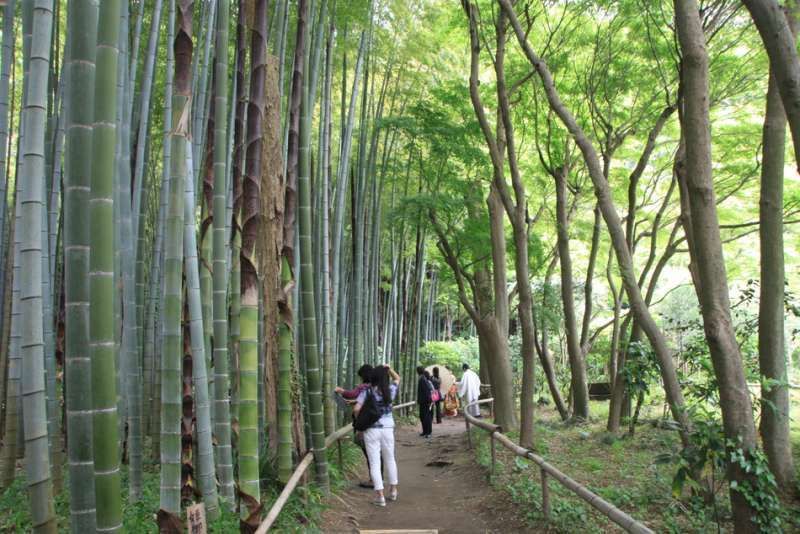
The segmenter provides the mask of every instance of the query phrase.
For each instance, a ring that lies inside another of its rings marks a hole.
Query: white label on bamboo
[[[205,509],[203,503],[198,503],[187,507],[187,525],[189,534],[207,534]]]

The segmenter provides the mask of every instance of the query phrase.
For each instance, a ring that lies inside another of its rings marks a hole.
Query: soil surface
[[[434,424],[432,438],[426,439],[419,436],[420,426],[400,426],[395,429],[395,451],[399,474],[399,499],[395,502],[388,501],[385,509],[371,504],[374,491],[360,488],[356,479],[346,491],[330,498],[331,509],[323,514],[322,528],[325,533],[376,531],[389,531],[398,532],[418,530],[441,533],[503,533],[532,531],[515,518],[513,508],[501,494],[492,490],[489,484],[486,471],[475,462],[472,451],[468,450],[463,417],[444,419],[442,424]],[[368,480],[366,460],[359,471],[360,480]]]

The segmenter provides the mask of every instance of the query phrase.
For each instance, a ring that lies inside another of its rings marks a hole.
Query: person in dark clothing
[[[436,424],[441,424],[442,420],[442,411],[441,406],[442,402],[441,399],[443,395],[441,395],[441,380],[438,367],[434,367],[432,371],[433,371],[430,381],[433,386],[434,390],[440,391],[439,400],[433,403],[434,412]]]
[[[370,388],[370,381],[373,369],[372,365],[365,364],[358,369],[357,374],[363,382],[350,390],[346,390],[341,387],[336,387],[334,391],[339,394],[345,399],[354,403],[361,392]],[[369,474],[369,461],[364,439],[363,433],[354,430],[354,442],[361,448],[366,460]],[[373,483],[371,479],[366,482],[360,482],[358,485],[364,488],[373,488]],[[383,473],[383,463],[381,463],[381,470]],[[355,414],[351,414],[354,421],[355,419]]]
[[[422,426],[422,432],[420,435],[425,438],[430,438],[432,431],[432,409],[431,394],[433,388],[429,380],[425,375],[426,372],[422,366],[418,366],[417,369],[418,376],[417,401],[419,408],[419,415]]]

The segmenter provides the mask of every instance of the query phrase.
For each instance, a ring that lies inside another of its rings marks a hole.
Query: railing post
[[[466,413],[465,415],[466,431],[468,443],[468,448],[472,448],[471,436],[470,431],[470,426],[469,421],[467,418]]]
[[[494,432],[490,433],[491,455],[491,474],[493,475],[495,474],[496,454],[496,449],[495,445]]]
[[[341,440],[337,440],[337,448],[338,460],[340,468],[343,468],[343,456],[342,451]]]
[[[550,516],[550,507],[549,490],[547,477],[547,473],[543,467],[540,471],[541,473],[542,501],[542,508],[544,519],[549,522]]]
[[[490,417],[493,421],[494,419],[494,400],[492,397],[490,404],[489,402],[490,413]]]

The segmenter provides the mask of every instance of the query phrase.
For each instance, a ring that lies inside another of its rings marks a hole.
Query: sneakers
[[[372,503],[373,504],[380,507],[385,507],[386,505],[386,499],[382,496],[378,497],[376,496]]]
[[[388,496],[388,499],[391,501],[397,501],[398,495],[398,491],[396,488],[390,492]]]

